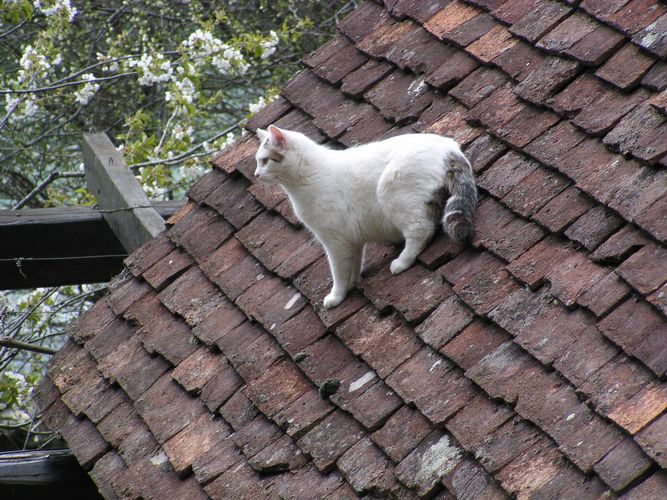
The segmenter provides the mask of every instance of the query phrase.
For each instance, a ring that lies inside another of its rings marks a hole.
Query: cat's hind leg
[[[348,289],[350,290],[354,288],[358,285],[360,278],[363,264],[364,246],[363,244],[353,250],[354,251],[351,272],[350,276]]]
[[[404,238],[406,244],[399,256],[393,260],[390,266],[390,271],[394,274],[401,273],[413,265],[417,257],[425,247],[432,237],[435,231],[435,222],[429,213],[429,195],[425,188],[418,186],[425,181],[414,174],[405,163],[397,162],[388,166],[379,181],[377,193],[379,201],[385,216]]]
[[[432,237],[435,231],[435,225],[428,220],[418,222],[414,222],[407,227],[399,227],[405,238],[405,246],[397,258],[393,260],[390,266],[390,271],[394,274],[398,274],[410,268]]]

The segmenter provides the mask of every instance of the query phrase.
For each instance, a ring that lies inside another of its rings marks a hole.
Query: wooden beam
[[[102,133],[85,134],[82,146],[86,177],[88,189],[96,198],[105,218],[128,254],[165,229],[164,221],[153,208],[141,186],[127,166],[122,154],[115,147],[106,134]]]
[[[0,286],[0,290],[76,284],[106,282],[123,269],[123,259],[129,254],[123,247],[99,210],[91,207],[66,207],[41,209],[0,210]],[[184,204],[184,199],[179,201],[157,202],[152,205],[161,217],[166,219],[178,211]]]

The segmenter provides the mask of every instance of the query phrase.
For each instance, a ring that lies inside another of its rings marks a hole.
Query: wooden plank
[[[144,191],[125,163],[123,156],[115,147],[106,134],[102,133],[85,134],[82,146],[86,177],[88,189],[96,198],[105,218],[123,246],[130,253],[163,230],[165,226],[163,220],[152,207]]]
[[[0,290],[89,283],[107,282],[123,269],[123,260],[128,253],[123,247],[99,210],[91,207],[67,207],[63,208],[6,210],[0,211]],[[184,200],[164,202],[157,202],[153,205],[162,218],[166,219],[178,211],[185,204]]]

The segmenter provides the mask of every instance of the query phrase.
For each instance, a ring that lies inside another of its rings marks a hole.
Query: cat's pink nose
[[[260,177],[260,173],[259,172],[255,172],[255,174],[254,174],[256,178],[259,178]]]

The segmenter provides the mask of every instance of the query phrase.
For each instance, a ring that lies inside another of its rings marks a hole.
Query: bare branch
[[[17,210],[23,207],[52,182],[59,176],[59,171],[53,171],[48,177],[37,186],[24,198],[11,209],[13,210]]]
[[[29,351],[45,354],[51,355],[55,354],[57,350],[50,348],[36,345],[25,342],[20,341],[7,337],[0,337],[0,346]]]

